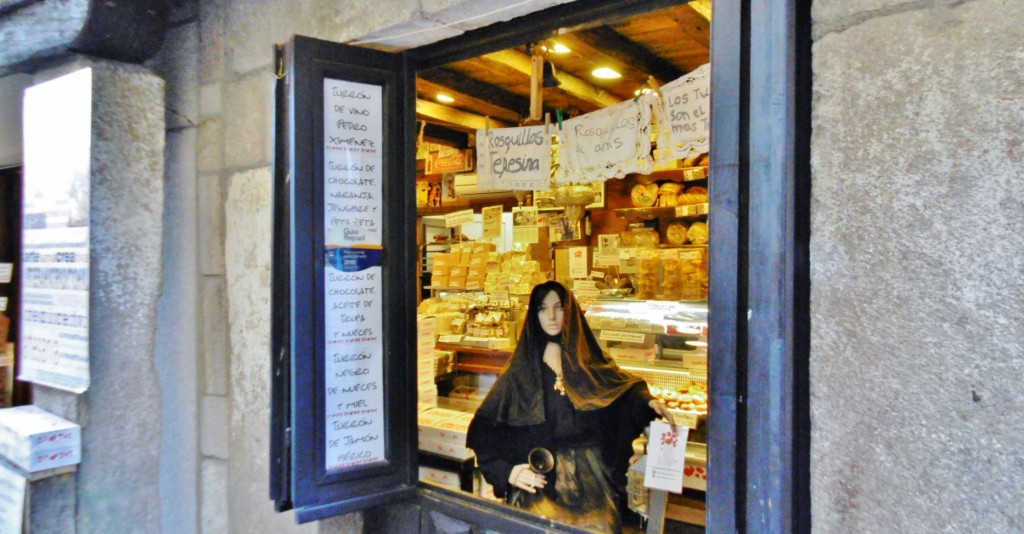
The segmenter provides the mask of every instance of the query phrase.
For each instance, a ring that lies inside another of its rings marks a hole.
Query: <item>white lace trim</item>
[[[631,173],[649,174],[653,168],[653,160],[651,154],[651,101],[645,97],[637,100],[629,100],[613,106],[564,121],[560,136],[559,166],[553,177],[556,184],[575,183],[586,183],[622,177]]]

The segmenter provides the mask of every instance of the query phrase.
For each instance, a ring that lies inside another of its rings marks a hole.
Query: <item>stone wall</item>
[[[820,0],[814,3],[811,275],[812,279],[812,501],[815,532],[1014,532],[1024,530],[1024,440],[1024,412],[1016,408],[1024,404],[1024,232],[1024,148],[1022,144],[1024,68],[1024,3],[995,0],[952,1]]]

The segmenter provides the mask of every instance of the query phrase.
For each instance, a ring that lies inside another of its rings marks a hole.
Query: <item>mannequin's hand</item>
[[[649,406],[658,416],[667,420],[671,426],[675,427],[676,424],[672,412],[659,400],[656,399],[649,401]]]
[[[520,464],[513,467],[508,480],[511,485],[524,490],[530,493],[536,493],[536,489],[545,487],[547,482],[545,476],[531,470],[528,464]]]

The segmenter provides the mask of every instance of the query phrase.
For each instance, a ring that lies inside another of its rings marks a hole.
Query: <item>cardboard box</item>
[[[448,279],[448,287],[455,289],[466,289],[466,277],[455,277],[453,276]]]
[[[428,481],[458,490],[461,489],[459,472],[438,469],[430,467],[419,466],[419,479]]]
[[[483,289],[486,281],[486,276],[467,276],[466,278],[466,282],[465,289]]]
[[[435,263],[431,271],[433,276],[450,276],[450,266],[446,264],[439,265]]]
[[[452,255],[448,253],[435,253],[433,256],[433,265],[435,273],[438,266],[446,267],[452,265]]]
[[[450,278],[459,277],[463,277],[467,276],[467,267],[460,265],[454,265],[449,268],[448,274]]]
[[[440,276],[434,273],[431,277],[431,286],[438,287],[448,287],[450,280],[449,276]]]
[[[34,406],[29,405],[10,408],[0,409],[0,454],[14,465],[28,472],[33,472],[76,464],[81,462],[81,431],[80,426]]]
[[[632,348],[612,347],[607,350],[609,356],[617,360],[624,361],[638,361],[645,362],[654,360],[657,352],[657,347],[645,348]]]
[[[424,439],[443,442],[460,446],[465,446],[466,435],[469,424],[474,415],[440,408],[435,408],[434,412],[442,411],[459,414],[457,416],[426,424],[425,425],[423,416],[425,412],[420,413],[420,422],[418,430],[418,435],[420,439]]]
[[[485,278],[488,272],[487,265],[470,265],[467,269],[467,278],[472,277]]]
[[[446,457],[462,460],[466,460],[474,457],[475,455],[472,449],[452,443],[427,438],[420,436],[418,440],[418,449],[424,451]]]

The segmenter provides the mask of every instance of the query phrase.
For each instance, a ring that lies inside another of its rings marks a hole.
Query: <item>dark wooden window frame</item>
[[[714,0],[712,26],[712,70],[711,239],[710,342],[711,412],[709,416],[709,478],[707,496],[708,532],[810,532],[809,452],[810,442],[809,391],[809,272],[810,2],[806,0]],[[677,3],[672,0],[645,1],[599,0],[564,5],[403,53],[408,74],[550,36],[557,29],[623,17]],[[290,430],[284,421],[274,420],[272,494],[286,508],[290,471],[279,463],[288,461]],[[500,513],[468,497],[422,487],[420,504],[428,508],[442,502],[448,512],[464,510],[467,518],[491,516]],[[289,403],[288,377],[275,376],[274,404]],[[277,353],[274,372],[287,374],[286,356]],[[278,101],[279,117],[295,112],[287,101]],[[286,132],[278,131],[278,154],[286,152]],[[277,213],[274,226],[282,230],[286,223],[287,213]],[[275,321],[275,340],[288,338]],[[287,181],[286,171],[278,167],[278,184]],[[406,158],[415,150],[407,141]],[[337,510],[355,509],[359,506],[337,506]]]

